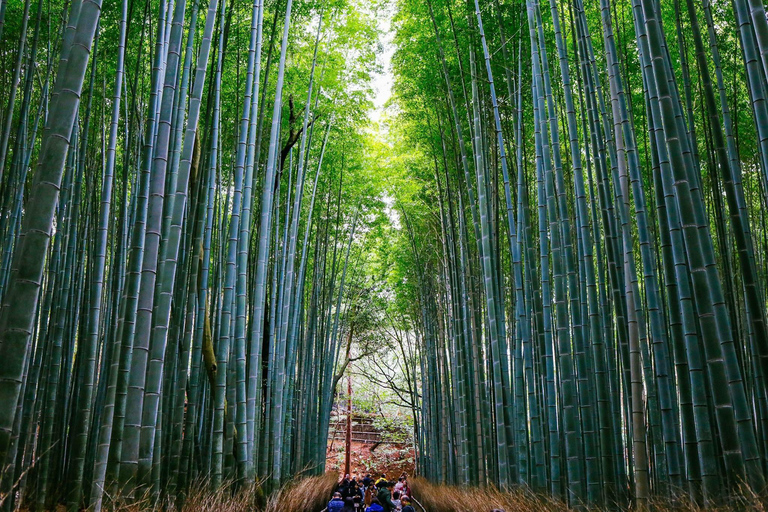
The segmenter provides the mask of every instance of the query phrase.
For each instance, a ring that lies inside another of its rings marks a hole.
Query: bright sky
[[[380,12],[382,16],[378,19],[381,38],[382,52],[377,55],[378,63],[381,64],[382,71],[373,75],[372,83],[374,108],[369,115],[374,124],[378,124],[384,113],[386,103],[392,95],[393,77],[391,66],[391,61],[395,48],[393,43],[394,33],[392,26],[392,19],[394,15],[394,1],[389,1]],[[399,215],[394,206],[395,198],[385,193],[382,199],[385,204],[385,211],[396,230],[401,228]],[[381,124],[377,127],[373,127],[373,131],[385,129]]]
[[[380,120],[384,110],[384,105],[390,97],[393,83],[393,77],[391,67],[391,59],[394,52],[392,23],[392,19],[394,12],[394,2],[389,2],[381,11],[381,16],[379,20],[379,27],[382,32],[381,42],[383,49],[382,53],[378,55],[379,62],[382,66],[382,72],[374,74],[372,83],[374,94],[373,101],[374,105],[374,109],[371,114],[371,118],[375,123]]]

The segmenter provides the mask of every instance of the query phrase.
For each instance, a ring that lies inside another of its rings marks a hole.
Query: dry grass
[[[107,495],[104,501],[104,510],[112,512],[146,512],[153,511],[182,512],[251,512],[259,509],[258,504],[263,504],[264,500],[261,488],[257,485],[241,486],[235,487],[234,482],[224,482],[216,492],[211,492],[209,482],[202,480],[192,483],[190,494],[183,500],[183,504],[168,502],[161,505],[155,505],[148,494],[130,499],[119,498],[111,501]],[[55,512],[63,512],[66,508],[62,507]]]
[[[180,512],[249,512],[254,510],[254,505],[259,502],[261,495],[260,487],[256,485],[250,485],[245,487],[241,487],[233,492],[231,485],[224,485],[215,492],[210,492],[210,486],[202,482],[196,486],[193,485],[191,493],[185,501]]]
[[[325,507],[337,483],[337,476],[334,472],[319,476],[300,478],[290,482],[267,498],[266,500],[259,485],[235,488],[233,483],[226,483],[215,492],[211,492],[209,483],[205,481],[196,482],[191,486],[192,491],[179,509],[174,503],[166,503],[162,506],[154,505],[148,495],[128,501],[117,500],[113,501],[105,499],[104,510],[112,512],[146,512],[155,511],[178,512],[253,512],[257,511],[272,512],[318,512]],[[55,512],[65,512],[65,507],[59,505]],[[19,512],[28,512],[28,509],[23,509]]]
[[[768,496],[755,493],[748,487],[742,486],[736,494],[718,497],[717,502],[704,507],[692,503],[688,495],[684,495],[678,498],[673,502],[668,499],[651,499],[651,510],[662,510],[672,512],[697,512],[701,511],[712,512],[740,512],[744,511],[763,512],[767,512],[766,503],[768,503]]]
[[[554,499],[522,490],[503,492],[491,487],[483,488],[450,486],[434,484],[422,478],[412,478],[411,485],[414,498],[429,512],[490,512],[495,509],[502,509],[509,512],[557,512],[569,510],[565,504]]]
[[[258,485],[234,489],[232,485],[225,485],[216,492],[211,492],[208,484],[202,481],[192,486],[193,491],[180,509],[170,504],[163,507],[153,507],[148,497],[133,501],[129,504],[111,503],[105,506],[105,510],[117,512],[146,512],[160,510],[171,512],[318,512],[325,507],[337,483],[337,473],[329,472],[323,475],[295,479],[265,499]],[[417,477],[410,479],[414,497],[429,512],[491,512],[498,509],[508,512],[565,512],[570,510],[564,502],[523,488],[507,491],[501,491],[492,487],[483,488],[450,486],[435,484]],[[718,505],[706,508],[700,507],[683,498],[672,501],[665,499],[651,500],[651,510],[658,512],[740,512],[744,511],[767,512],[767,498],[744,489],[738,495],[722,498]],[[615,511],[627,509],[623,507],[615,506],[592,510]],[[65,512],[63,506],[56,512]],[[422,512],[417,505],[416,511]]]
[[[561,512],[572,510],[563,502],[544,495],[536,494],[526,489],[521,488],[509,491],[501,491],[495,488],[482,488],[458,487],[434,484],[424,479],[416,477],[412,479],[411,485],[414,496],[428,512],[489,512],[498,509],[508,512]],[[738,495],[722,498],[719,504],[701,507],[685,499],[678,499],[671,502],[669,498],[651,500],[651,510],[662,512],[741,512],[745,511],[768,512],[766,497],[758,495],[747,489],[742,489]],[[615,506],[598,509],[590,507],[589,510],[603,510],[607,511],[628,510],[624,507]]]
[[[169,504],[161,508],[149,507],[149,500],[140,500],[129,505],[117,505],[108,508],[115,512],[147,512],[151,510],[160,510],[186,512],[252,512],[260,509],[266,512],[318,512],[325,507],[337,483],[337,476],[334,472],[318,476],[300,478],[290,482],[264,500],[260,485],[253,485],[233,490],[232,486],[225,484],[217,492],[211,492],[210,487],[205,481],[192,486],[193,491],[184,502],[183,506],[179,509]]]
[[[328,472],[323,475],[303,478],[289,483],[269,498],[265,512],[318,512],[324,508],[329,500],[338,481],[336,473]]]

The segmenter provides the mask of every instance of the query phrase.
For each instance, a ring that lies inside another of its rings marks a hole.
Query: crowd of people
[[[411,503],[411,491],[407,479],[407,474],[403,473],[396,482],[388,480],[384,473],[375,482],[370,474],[366,474],[361,480],[346,474],[337,487],[327,507],[327,512],[416,512]]]

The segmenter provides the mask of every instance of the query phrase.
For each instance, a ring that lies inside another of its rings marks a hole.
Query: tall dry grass
[[[104,509],[113,512],[147,512],[152,511],[185,512],[319,512],[325,508],[337,484],[338,474],[330,472],[319,476],[297,478],[265,498],[259,485],[241,487],[236,490],[231,483],[223,486],[216,492],[211,492],[208,483],[203,480],[192,486],[193,491],[180,508],[170,503],[160,506],[153,505],[148,496],[128,503],[107,503]],[[506,512],[565,512],[571,510],[564,502],[520,488],[509,491],[501,491],[495,488],[460,487],[436,484],[415,476],[410,482],[414,498],[423,506],[423,510],[416,506],[417,512],[490,512],[494,510],[502,510]],[[671,501],[667,498],[651,500],[651,510],[655,512],[768,512],[766,496],[757,494],[743,488],[739,494],[720,498],[720,504],[703,508],[681,498]],[[610,512],[628,510],[620,505],[611,507],[589,508],[590,511]],[[65,512],[65,507],[57,507],[56,512]],[[24,512],[29,509],[19,509]]]
[[[256,511],[273,512],[318,512],[325,507],[337,484],[337,473],[327,473],[323,475],[294,479],[265,499],[259,484],[241,488],[234,492],[230,486],[225,485],[216,492],[210,492],[209,486],[202,483],[198,486],[192,486],[195,490],[185,501],[179,512],[252,512]],[[166,507],[165,510],[174,510],[174,507]],[[142,512],[149,510],[143,507]]]
[[[191,485],[191,492],[185,498],[175,502],[169,501],[158,504],[146,493],[138,497],[128,499],[124,498],[111,499],[107,493],[105,497],[104,510],[111,512],[147,512],[154,511],[177,512],[252,512],[256,510],[263,510],[265,501],[260,485],[236,486],[234,482],[224,482],[218,490],[212,492],[209,482],[205,480],[199,480]],[[60,506],[56,508],[56,512],[64,512],[67,508]],[[28,512],[28,509],[20,509],[19,512]]]
[[[323,475],[298,479],[286,485],[269,497],[265,512],[319,512],[327,505],[338,482],[338,477],[336,473],[328,472]]]
[[[338,474],[331,472],[318,476],[297,478],[266,498],[262,494],[260,485],[254,485],[235,489],[232,484],[222,486],[217,492],[211,492],[208,483],[203,480],[192,486],[193,491],[186,499],[180,508],[168,502],[163,506],[154,505],[148,496],[126,503],[107,503],[104,509],[113,512],[146,512],[153,511],[180,512],[319,512],[325,508],[337,484]],[[524,488],[502,491],[492,487],[481,488],[452,486],[436,484],[419,477],[411,478],[411,487],[414,497],[423,508],[415,507],[418,512],[490,512],[494,510],[502,510],[506,512],[566,512],[571,510],[564,502],[545,495],[534,493]],[[651,501],[651,510],[657,512],[768,512],[766,497],[744,489],[737,495],[720,498],[720,504],[703,508],[680,497],[673,502],[668,499],[655,499]],[[621,506],[588,508],[595,511],[607,512],[629,510]],[[56,512],[65,512],[65,507],[57,507]]]
[[[415,476],[410,483],[414,498],[429,512],[490,512],[495,509],[502,509],[508,512],[557,512],[569,510],[567,506],[563,503],[548,497],[531,493],[521,489],[503,492],[495,488],[460,487],[436,484]]]
[[[251,512],[259,502],[263,502],[261,490],[258,485],[245,486],[233,491],[231,485],[224,485],[215,492],[210,492],[210,486],[201,481],[200,485],[193,486],[192,491],[185,501],[179,512]],[[176,508],[165,508],[165,510],[172,510]]]
[[[217,491],[212,492],[207,481],[202,480],[192,485],[192,491],[181,504],[168,502],[163,504],[155,504],[148,494],[127,501],[122,499],[110,500],[108,495],[103,509],[110,512],[148,512],[153,511],[178,512],[318,512],[325,508],[337,484],[337,473],[327,473],[319,476],[297,478],[265,498],[259,483],[252,485],[235,487],[233,482],[225,483]],[[55,508],[55,512],[65,512],[66,508],[62,505]],[[20,512],[30,512],[27,507],[16,510]]]
[[[460,487],[434,484],[422,478],[412,478],[411,487],[414,497],[427,512],[489,512],[498,509],[508,512],[563,512],[571,510],[565,503],[548,496],[534,493],[521,487],[510,491],[501,491],[495,488]],[[739,494],[721,498],[719,503],[705,508],[684,499],[671,500],[667,498],[651,500],[651,510],[659,512],[740,512],[750,511],[759,512],[767,512],[767,498],[743,488]],[[600,511],[613,511],[632,510],[622,506],[598,508],[590,506],[589,510]]]

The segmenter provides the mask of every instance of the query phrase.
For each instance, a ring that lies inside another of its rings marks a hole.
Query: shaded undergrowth
[[[324,508],[329,500],[338,482],[338,473],[327,472],[323,475],[303,478],[291,482],[269,497],[265,512],[318,512]]]
[[[205,485],[195,486],[195,491],[185,501],[179,512],[252,512],[256,511],[271,512],[318,512],[325,507],[337,483],[337,473],[326,473],[322,475],[297,478],[289,482],[280,489],[265,498],[259,485],[253,485],[241,488],[234,492],[230,486],[224,486],[216,492],[210,492],[209,487]],[[136,510],[147,511],[147,508],[132,509]],[[171,506],[164,510],[175,510]]]
[[[184,501],[182,505],[167,503],[163,506],[154,505],[148,496],[130,503],[106,502],[104,510],[119,512],[147,512],[151,511],[184,512],[319,512],[324,509],[337,484],[338,474],[333,471],[317,476],[296,478],[265,498],[259,485],[235,488],[232,483],[224,485],[214,493],[204,481],[192,486],[193,491]],[[522,487],[503,491],[493,487],[471,487],[444,485],[431,482],[423,478],[415,477],[410,480],[413,495],[418,503],[414,508],[419,512],[566,512],[571,510],[564,501]],[[651,499],[650,510],[660,512],[740,512],[745,511],[768,512],[766,497],[744,489],[738,494],[720,498],[719,503],[705,507],[693,503],[684,497]],[[616,505],[603,507],[585,507],[581,509],[600,512],[633,510],[625,506]],[[65,512],[65,506],[56,507],[56,512]]]
[[[235,486],[233,482],[224,483],[215,493],[205,480],[191,486],[192,491],[189,495],[175,503],[167,502],[160,505],[147,495],[127,500],[117,499],[112,500],[105,492],[105,502],[102,510],[112,512],[148,512],[152,511],[179,512],[318,512],[324,508],[329,500],[337,483],[337,473],[327,473],[323,475],[298,478],[289,482],[280,489],[265,498],[261,485]],[[52,509],[56,512],[64,512],[68,509],[63,505],[58,505]],[[29,512],[32,508],[26,505],[16,509],[20,512]]]
[[[507,512],[563,512],[571,510],[564,501],[542,494],[533,492],[529,489],[522,487],[506,491],[502,491],[494,487],[464,487],[436,484],[419,477],[411,479],[412,493],[427,512],[491,512],[498,509]],[[768,501],[765,497],[744,488],[739,494],[720,498],[719,503],[705,507],[698,505],[683,497],[674,499],[666,498],[651,499],[650,510],[661,512],[740,512],[747,511],[764,512],[768,511],[765,505]],[[584,507],[589,510],[600,511],[612,511],[633,510],[624,506],[615,505],[603,507]]]
[[[567,511],[568,507],[562,502],[555,499],[520,489],[509,491],[501,491],[493,487],[464,487],[436,484],[417,477],[412,479],[411,486],[414,497],[429,512],[464,512],[468,511],[489,512],[495,509],[502,509],[508,512],[526,512],[530,511],[545,512]]]

